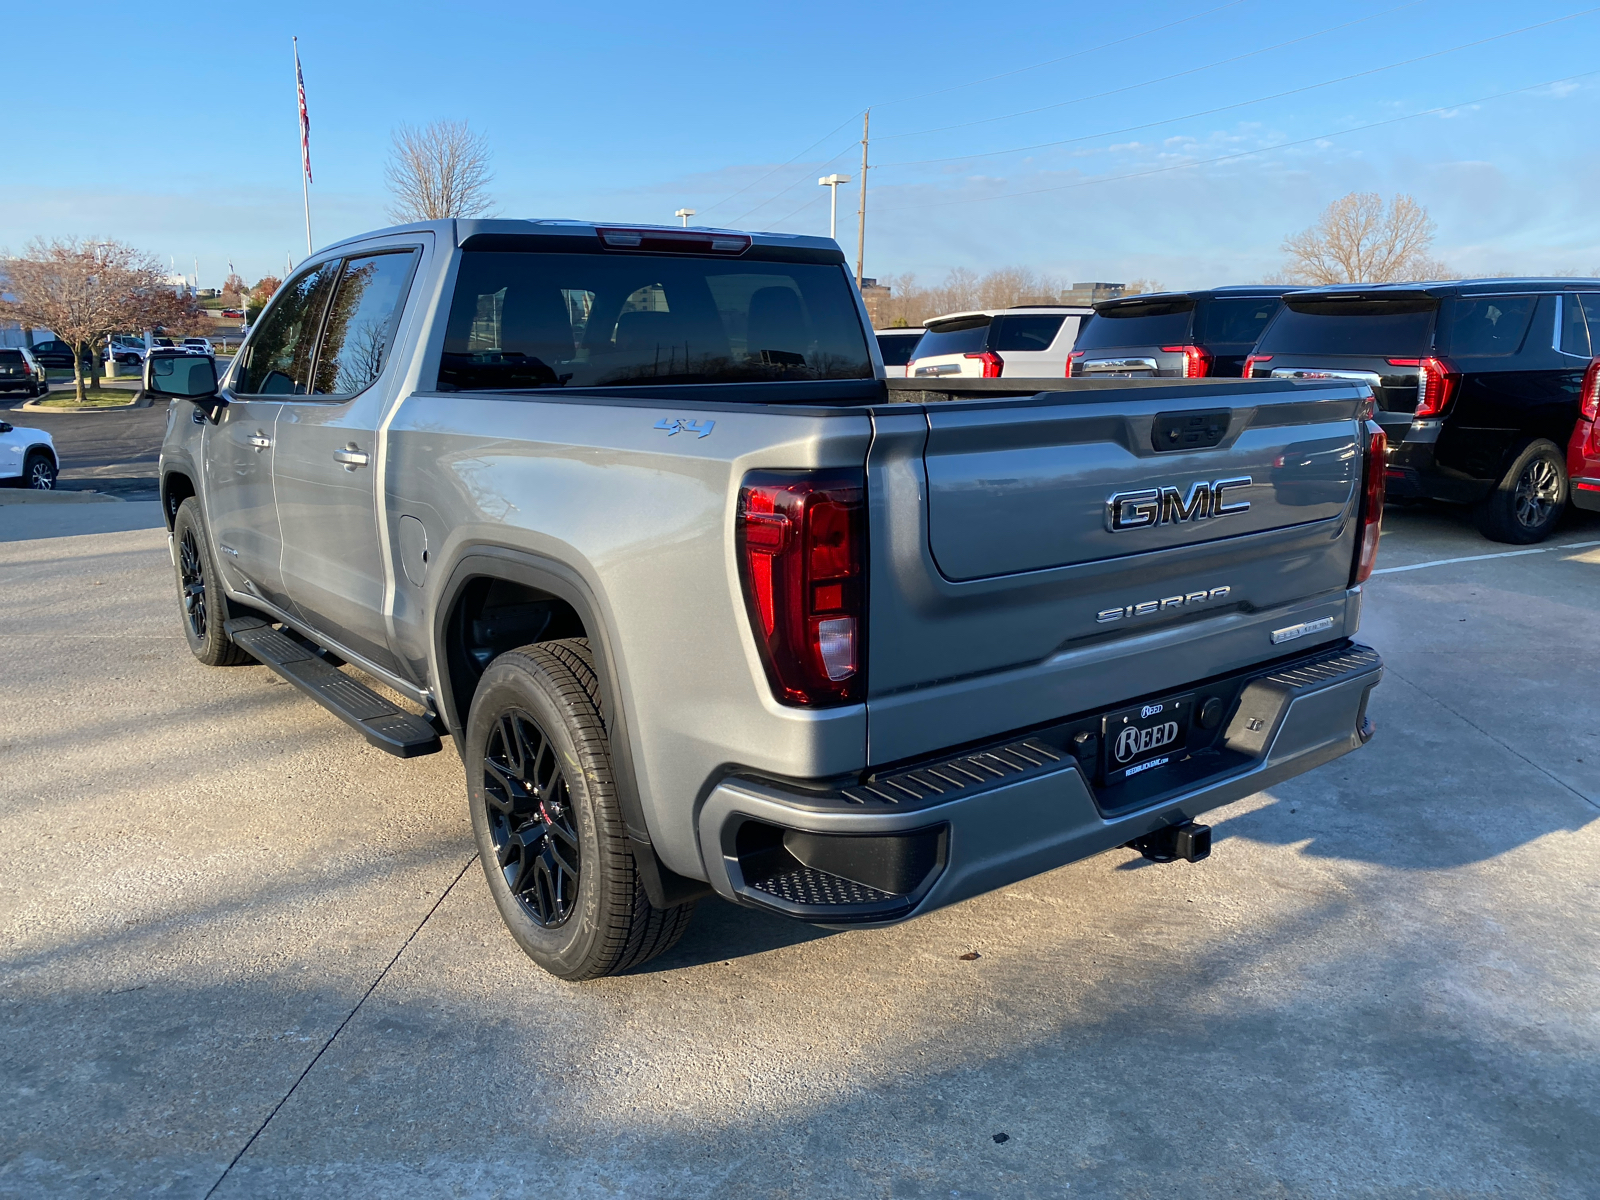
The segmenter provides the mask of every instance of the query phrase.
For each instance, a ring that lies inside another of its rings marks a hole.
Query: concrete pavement
[[[0,507],[0,796],[0,1195],[630,1196],[1593,1196],[1600,1173],[1600,806],[1600,712],[1590,676],[1600,647],[1600,544],[1391,572],[1370,584],[1364,634],[1390,664],[1372,707],[1380,734],[1361,752],[1214,814],[1218,846],[1206,864],[1154,866],[1118,850],[892,929],[832,934],[708,900],[675,952],[628,977],[568,986],[532,968],[502,929],[474,859],[454,751],[407,763],[381,755],[259,666],[207,671],[187,655],[154,504],[72,505],[72,526],[49,525],[36,506]],[[1436,511],[1391,510],[1380,568],[1507,552]],[[1553,544],[1600,543],[1600,522],[1578,517]]]

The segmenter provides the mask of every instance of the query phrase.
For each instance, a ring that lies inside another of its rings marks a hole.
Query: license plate
[[[1176,758],[1186,745],[1195,697],[1191,694],[1153,701],[1114,712],[1105,716],[1102,742],[1104,749],[1104,778],[1107,784],[1114,784],[1149,770],[1157,769]]]

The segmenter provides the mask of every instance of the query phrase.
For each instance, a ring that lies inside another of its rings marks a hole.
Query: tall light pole
[[[840,184],[845,184],[851,182],[851,176],[835,173],[818,179],[819,186],[826,186],[831,188],[830,212],[830,238],[836,239],[837,207],[837,189]]]
[[[695,210],[688,208],[681,208],[675,211],[674,215],[681,218],[683,228],[687,228],[688,224],[688,219],[696,214]]]

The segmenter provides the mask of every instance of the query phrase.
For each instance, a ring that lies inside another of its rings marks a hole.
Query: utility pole
[[[688,219],[696,214],[695,210],[688,208],[681,208],[675,211],[674,215],[680,218],[684,228],[688,228]]]
[[[847,183],[851,181],[851,176],[835,173],[818,179],[818,185],[832,188],[830,206],[830,237],[836,240],[837,234],[836,228],[837,220],[837,193],[838,185]]]
[[[856,280],[859,291],[862,283],[864,259],[864,243],[867,185],[870,108],[864,112],[863,121],[862,155],[860,181],[860,199],[858,213],[858,253],[856,265]]]

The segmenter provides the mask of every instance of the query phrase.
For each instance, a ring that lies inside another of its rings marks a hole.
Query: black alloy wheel
[[[181,503],[174,517],[171,543],[185,639],[195,657],[207,666],[233,666],[256,661],[232,641],[223,625],[231,615],[229,603],[220,586],[218,573],[207,542],[206,531],[198,500],[190,496]]]
[[[182,604],[189,631],[194,641],[205,642],[208,631],[205,573],[200,548],[192,527],[185,530],[178,546],[178,563]]]
[[[473,831],[489,891],[510,934],[537,966],[569,982],[592,979],[634,967],[673,946],[687,927],[695,901],[658,909],[651,903],[621,807],[597,673],[588,640],[577,637],[532,644],[499,654],[484,672],[473,695],[462,745]]]
[[[1553,441],[1538,439],[1524,444],[1496,486],[1478,508],[1478,518],[1481,530],[1491,540],[1514,544],[1527,544],[1542,541],[1553,532],[1565,509],[1568,498],[1568,482],[1563,454]]]
[[[570,918],[578,893],[582,858],[567,780],[552,743],[529,712],[513,709],[502,713],[491,731],[483,758],[486,816],[497,863],[511,894],[534,923],[545,929],[559,928]]]

